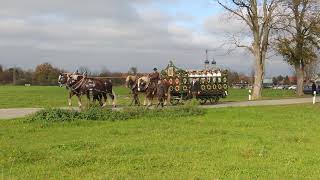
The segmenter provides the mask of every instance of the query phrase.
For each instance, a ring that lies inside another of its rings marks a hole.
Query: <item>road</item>
[[[311,97],[309,98],[298,98],[290,99],[270,100],[251,101],[233,102],[222,102],[218,104],[214,105],[205,105],[201,107],[208,108],[214,108],[235,107],[239,107],[258,106],[279,105],[299,104],[306,103],[312,103],[312,99]],[[0,109],[0,119],[10,119],[24,117],[28,115],[32,114],[42,109],[43,108],[11,108],[9,109]]]

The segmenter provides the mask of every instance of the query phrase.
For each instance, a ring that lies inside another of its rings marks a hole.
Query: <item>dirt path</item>
[[[237,107],[256,106],[277,105],[299,104],[304,103],[312,103],[312,99],[311,97],[309,98],[300,98],[290,99],[270,100],[253,101],[233,102],[222,102],[216,105],[207,105],[201,107],[208,108],[214,108],[233,107]],[[10,119],[23,117],[34,113],[42,109],[43,108],[13,108],[9,109],[0,109],[0,119]],[[318,98],[316,102],[319,102]]]

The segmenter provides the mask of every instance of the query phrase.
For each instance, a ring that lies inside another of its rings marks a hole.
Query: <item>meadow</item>
[[[143,117],[127,120],[104,121],[104,119],[94,120],[59,121],[46,124],[42,121],[27,121],[27,119],[5,120],[0,121],[0,170],[2,179],[318,179],[320,175],[319,165],[320,161],[320,123],[319,119],[320,105],[306,105],[300,105],[207,109],[204,115],[192,115],[170,118],[165,113],[158,114],[154,117]]]
[[[20,86],[0,86],[0,108],[5,108],[28,107],[63,107],[67,106],[67,101],[68,91],[64,87],[50,86],[32,86],[28,87]],[[279,90],[265,89],[263,92],[263,99],[271,99],[290,98],[295,97],[294,91],[290,90]],[[246,101],[248,98],[248,89],[229,89],[229,96],[221,101]],[[123,86],[115,87],[115,91],[118,96],[117,101],[118,105],[128,105],[130,102],[130,91]],[[73,106],[77,106],[76,97],[73,97]],[[83,101],[86,102],[86,97],[82,97]],[[142,101],[142,97],[139,99]]]

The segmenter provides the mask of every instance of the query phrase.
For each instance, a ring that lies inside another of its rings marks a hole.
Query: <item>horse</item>
[[[138,98],[139,93],[144,93],[145,95],[144,103],[143,104],[144,106],[151,103],[153,96],[156,93],[150,93],[150,89],[152,89],[152,91],[155,91],[155,88],[150,88],[150,80],[148,76],[144,76],[140,77],[132,75],[128,75],[126,79],[126,87],[131,89],[131,93],[133,96],[130,106],[131,105],[134,103],[136,104],[134,105],[140,105],[139,96]]]
[[[80,75],[77,73],[61,73],[58,81],[60,85],[60,86],[65,85],[68,90],[69,88],[69,95],[68,99],[69,103],[69,106],[71,106],[71,97],[75,94],[78,98],[78,104],[81,109],[82,104],[81,101],[81,95],[87,95],[88,100],[90,101],[90,96],[92,96],[94,101],[98,100],[100,105],[103,107],[106,107],[107,95],[112,99],[112,103],[114,107],[116,107],[115,100],[116,96],[112,88],[112,82],[110,81],[104,81],[94,78],[89,78],[85,76],[87,75]],[[102,102],[102,97],[104,100],[104,102]]]
[[[158,97],[158,104],[157,106],[161,105],[162,107],[167,104],[167,101],[169,97],[168,94],[169,86],[170,86],[169,82],[161,80],[158,80],[158,82],[151,82],[149,76],[144,76],[140,78],[139,78],[137,83],[138,89],[138,90],[143,91],[145,91],[145,98],[144,105],[151,106],[154,97]]]
[[[105,108],[107,100],[107,94],[112,100],[113,107],[116,107],[116,102],[115,104],[116,96],[113,90],[113,86],[111,81],[104,81],[100,79],[94,78],[89,78],[85,75],[71,75],[68,83],[71,87],[73,91],[77,92],[77,94],[83,95],[87,95],[87,97],[90,101],[90,94],[93,98],[93,101],[98,100],[101,106]],[[103,98],[104,102],[101,102]]]
[[[76,95],[78,99],[78,104],[80,108],[82,106],[81,101],[80,94],[79,94],[75,91],[72,90],[70,85],[72,84],[68,84],[68,82],[70,78],[71,75],[75,75],[77,73],[60,73],[59,77],[58,78],[58,83],[60,87],[65,86],[66,86],[66,89],[69,90],[68,99],[68,105],[71,106],[72,104],[71,98],[75,95]]]
[[[129,75],[128,77],[127,75],[125,82],[125,86],[131,90],[132,98],[132,100],[130,104],[131,106],[134,102],[134,104],[139,106],[140,104],[138,93],[138,84],[137,84],[139,77],[134,75]]]
[[[169,91],[170,83],[168,82],[163,80],[159,80],[157,86],[157,95],[156,95],[158,99],[158,103],[157,106],[158,108],[161,104],[161,107],[165,107],[163,106],[166,105],[168,100],[170,99],[170,95]]]

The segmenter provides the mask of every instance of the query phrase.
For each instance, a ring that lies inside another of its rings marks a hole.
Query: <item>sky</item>
[[[250,74],[253,67],[253,57],[243,49],[235,49],[230,53],[226,53],[233,49],[229,34],[236,34],[246,31],[245,25],[239,21],[233,20],[212,0],[82,0],[28,0],[28,3],[21,3],[21,0],[1,0],[0,13],[0,64],[6,67],[16,66],[27,69],[34,68],[37,64],[48,62],[67,71],[74,71],[81,66],[87,67],[92,71],[106,70],[126,72],[131,67],[137,67],[139,71],[144,72],[152,71],[153,67],[163,69],[171,59],[179,67],[187,69],[202,69],[205,58],[205,49],[209,49],[209,60],[215,59],[219,67]],[[266,63],[266,75],[271,76],[281,74],[293,74],[289,67],[279,56],[272,56]],[[238,38],[244,43],[249,43],[248,38],[242,36]]]

